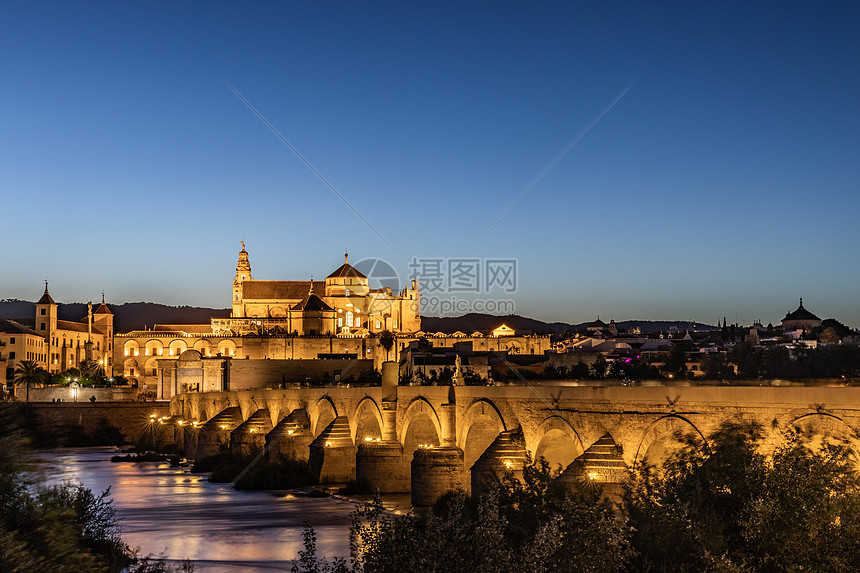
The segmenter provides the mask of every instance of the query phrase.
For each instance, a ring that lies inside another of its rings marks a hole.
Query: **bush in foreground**
[[[599,491],[571,491],[559,484],[542,461],[525,467],[523,482],[508,478],[479,500],[458,492],[446,496],[427,514],[392,515],[375,505],[356,510],[351,531],[351,560],[328,562],[316,557],[314,531],[306,526],[305,547],[292,571],[298,573],[440,572],[461,571],[502,572],[671,572],[750,573],[860,571],[860,488],[855,451],[846,443],[816,439],[798,430],[788,432],[769,456],[761,452],[765,432],[755,424],[727,421],[706,439],[682,435],[678,449],[659,467],[634,467],[620,506],[602,499]]]
[[[122,541],[114,506],[107,490],[97,495],[82,485],[69,483],[51,487],[37,487],[37,476],[32,471],[33,464],[29,464],[29,447],[17,425],[17,411],[5,405],[0,407],[0,572],[31,572],[48,573],[59,572],[118,573],[125,570],[135,573],[155,573],[175,571],[161,559],[150,557],[142,558]],[[185,564],[180,570],[191,571],[190,564]]]

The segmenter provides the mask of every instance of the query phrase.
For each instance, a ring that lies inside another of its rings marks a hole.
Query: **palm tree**
[[[389,354],[391,349],[395,343],[395,336],[391,331],[385,330],[379,333],[379,342],[380,346],[386,350],[386,360],[390,359],[389,358]]]
[[[422,351],[423,373],[425,382],[427,378],[426,371],[426,351],[432,348],[432,344],[429,339],[425,336],[421,336],[418,341],[417,344],[418,349]]]
[[[19,363],[15,369],[14,378],[15,382],[24,384],[26,387],[26,401],[29,402],[29,393],[30,385],[40,383],[44,380],[45,370],[38,365],[35,361],[29,360],[24,360]]]

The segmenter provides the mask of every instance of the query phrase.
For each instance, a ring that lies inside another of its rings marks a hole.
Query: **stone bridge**
[[[705,437],[723,421],[730,419],[760,422],[766,433],[765,445],[773,444],[788,427],[803,427],[818,435],[860,443],[855,428],[860,428],[860,387],[730,387],[726,386],[658,387],[525,386],[489,387],[465,386],[450,387],[396,386],[396,372],[385,363],[382,386],[354,388],[313,388],[179,394],[171,400],[170,418],[176,442],[191,456],[200,458],[228,448],[237,455],[265,449],[269,458],[292,457],[308,461],[322,483],[340,483],[359,478],[382,492],[411,492],[414,505],[430,505],[442,494],[454,488],[479,490],[488,476],[512,471],[516,474],[528,459],[545,458],[552,467],[561,467],[563,480],[596,480],[611,488],[624,481],[628,467],[643,460],[659,464],[676,444],[677,433],[693,433]]]

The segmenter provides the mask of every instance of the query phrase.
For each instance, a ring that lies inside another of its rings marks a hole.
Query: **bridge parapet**
[[[411,463],[410,479],[427,480],[414,472],[424,464],[433,472],[433,460],[445,458],[437,477],[450,485],[456,481],[468,489],[471,480],[463,477],[503,432],[522,431],[524,451],[532,458],[545,457],[553,467],[564,469],[607,433],[615,443],[621,460],[629,467],[642,460],[660,461],[673,448],[673,436],[680,432],[705,436],[727,418],[759,422],[773,442],[787,428],[800,424],[819,434],[846,437],[860,444],[860,387],[698,387],[610,387],[580,386],[435,387],[389,386],[385,387],[311,388],[180,394],[172,399],[170,413],[178,418],[204,421],[229,408],[239,413],[237,425],[259,410],[267,410],[276,430],[288,416],[299,439],[280,451],[297,453],[336,419],[342,428],[337,440],[344,456],[352,455],[349,476],[355,476],[355,457],[360,449],[362,474],[382,476],[389,471],[404,478]],[[443,454],[429,454],[427,450],[444,450]],[[326,459],[334,459],[329,452],[323,452]]]

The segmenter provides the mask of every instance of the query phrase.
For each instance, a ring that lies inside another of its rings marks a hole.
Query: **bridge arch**
[[[314,437],[317,437],[338,415],[337,409],[334,403],[330,397],[326,395],[320,398],[308,408],[308,413],[311,423],[311,431]]]
[[[354,412],[349,418],[350,428],[354,444],[357,444],[367,438],[375,439],[381,438],[384,424],[381,411],[375,400],[369,396],[365,396],[359,402]]]
[[[463,417],[462,424],[458,419],[458,425],[463,429],[459,434],[458,446],[464,451],[465,468],[467,472],[501,432],[508,430],[505,420],[498,408],[491,400],[481,398],[474,401],[467,409]]]
[[[816,411],[797,416],[791,421],[790,426],[797,429],[809,440],[808,445],[813,449],[819,449],[826,443],[833,444],[841,442],[848,442],[856,451],[860,453],[860,433],[843,419],[831,413],[820,411]]]
[[[400,425],[400,434],[398,439],[403,446],[403,452],[408,457],[422,445],[439,446],[441,438],[441,423],[437,412],[430,402],[422,397],[416,397],[407,407]]]
[[[684,432],[694,431],[699,437],[704,445],[707,446],[707,440],[698,427],[685,417],[677,414],[668,414],[656,420],[649,425],[639,442],[633,462],[638,464],[645,461],[659,468],[672,451],[674,438]]]
[[[535,461],[543,457],[549,464],[551,469],[555,469],[560,465],[563,470],[579,456],[584,450],[583,441],[571,422],[558,415],[552,415],[544,420],[537,429],[533,443],[533,448],[527,448]]]

